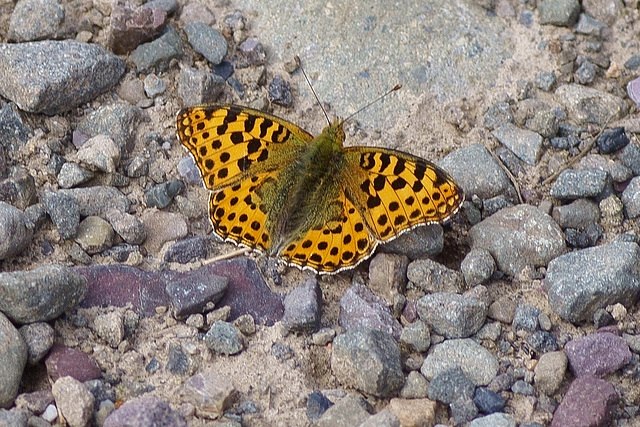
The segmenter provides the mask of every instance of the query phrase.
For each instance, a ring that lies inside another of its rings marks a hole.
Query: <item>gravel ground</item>
[[[0,425],[197,426],[454,426],[640,426],[640,314],[636,305],[640,292],[640,140],[639,17],[638,0],[482,1],[368,3],[153,0],[146,4],[74,1],[22,0],[0,4],[0,384]],[[323,128],[324,116],[292,58],[298,54],[329,116],[347,116],[400,81],[404,87],[346,123],[347,144],[400,149],[435,161],[463,188],[467,199],[449,224],[420,227],[384,246],[354,270],[320,278],[252,252],[208,263],[209,258],[232,254],[236,247],[213,238],[207,214],[208,194],[192,161],[175,136],[175,115],[181,107],[214,102],[234,103],[273,113],[317,134]]]

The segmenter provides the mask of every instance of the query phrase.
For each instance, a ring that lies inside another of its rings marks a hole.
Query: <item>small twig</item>
[[[605,122],[597,134],[591,138],[591,140],[583,150],[577,155],[571,159],[554,173],[543,181],[541,185],[546,185],[555,180],[562,172],[566,170],[587,154],[593,147],[597,141],[600,136],[602,135],[613,116],[612,114]]]
[[[210,258],[201,262],[203,263],[201,264],[206,265],[215,262],[232,258],[244,255],[250,252],[251,252],[251,248],[245,247],[246,248],[241,248],[226,254],[225,254]]]
[[[489,152],[492,156],[498,163],[500,166],[505,172],[514,186],[515,189],[519,200],[519,203],[522,204],[524,203],[523,199],[521,195],[520,188],[515,177],[502,161],[495,153],[489,149],[488,150]]]

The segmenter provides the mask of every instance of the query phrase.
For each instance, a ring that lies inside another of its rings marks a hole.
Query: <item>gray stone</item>
[[[575,251],[559,256],[549,263],[544,283],[550,306],[555,313],[565,320],[576,323],[590,320],[596,309],[617,303],[630,305],[637,298],[637,294],[640,289],[640,248],[636,243],[616,242],[611,244]]]
[[[436,345],[424,361],[420,371],[428,380],[432,379],[439,373],[457,366],[461,367],[465,374],[476,386],[487,385],[496,375],[498,371],[498,360],[486,349],[472,340],[468,339],[450,339]]]
[[[377,253],[369,264],[369,281],[368,286],[378,295],[383,297],[389,302],[390,298],[396,293],[401,293],[405,290],[407,279],[407,268],[409,261],[408,256],[383,253]]]
[[[84,43],[72,40],[63,41],[46,41],[17,44],[0,44],[0,74],[6,77],[0,80],[0,95],[13,101],[24,111],[53,115],[63,113],[91,100],[103,92],[113,87],[125,71],[125,62],[99,45]]]
[[[404,378],[400,361],[400,352],[396,343],[391,335],[383,331],[364,328],[360,328],[338,335],[333,342],[333,350],[331,356],[331,367],[334,374],[341,383],[366,393],[383,398],[392,396],[400,390],[404,383]],[[364,365],[368,369],[361,369]]]
[[[104,340],[107,344],[113,348],[117,348],[124,338],[125,331],[122,312],[117,311],[107,312],[96,316],[93,327],[98,336]]]
[[[579,198],[603,196],[607,190],[611,187],[611,177],[607,172],[600,170],[579,170],[567,169],[561,173],[553,184],[550,191],[550,195],[555,198],[561,200],[571,200]]]
[[[430,332],[426,323],[422,321],[418,320],[404,327],[400,336],[399,341],[400,345],[405,347],[412,352],[426,352],[430,346]]]
[[[465,338],[474,334],[481,328],[485,321],[488,307],[484,302],[478,299],[453,293],[433,293],[425,296],[420,299],[417,304],[418,311],[420,318],[432,327],[435,332],[448,338]]]
[[[493,257],[499,269],[510,275],[517,275],[527,266],[531,267],[546,266],[549,261],[563,252],[565,248],[564,236],[561,230],[551,217],[535,207],[528,205],[518,205],[512,208],[507,208],[500,211],[471,228],[469,232],[473,248],[483,248],[489,251]]]
[[[76,306],[84,297],[87,291],[87,280],[69,268],[55,265],[50,265],[36,268],[30,271],[21,271],[0,273],[0,310],[15,322],[19,324],[53,320],[64,312]]]
[[[12,410],[0,409],[0,426],[7,427],[28,427],[28,418],[27,412],[20,410]],[[43,419],[43,422],[47,424],[41,427],[48,427],[51,425]],[[38,427],[38,425],[34,423],[31,425],[34,427]]]
[[[580,3],[576,0],[544,0],[538,4],[538,8],[540,17],[540,24],[544,25],[549,24],[557,26],[562,26],[569,27],[575,24],[580,12]]]
[[[183,66],[178,77],[177,95],[182,99],[184,105],[195,105],[212,103],[217,101],[226,86],[226,80],[215,74],[205,71]]]
[[[99,135],[106,135],[112,138],[120,147],[123,155],[129,152],[135,141],[135,137],[138,126],[142,119],[142,109],[123,102],[116,102],[107,104],[94,111],[83,119],[76,127],[76,131],[81,132],[91,137]]]
[[[167,70],[172,59],[178,59],[184,55],[184,49],[182,40],[177,32],[169,25],[163,35],[151,42],[139,45],[128,58],[135,64],[137,73],[147,73],[149,72],[160,73]]]
[[[148,426],[152,425],[178,427],[187,427],[187,423],[183,416],[178,411],[174,411],[169,404],[163,401],[159,397],[152,395],[144,396],[129,400],[109,415],[104,422],[103,427],[120,427],[128,424],[142,426]],[[206,391],[208,390],[202,386],[207,384],[200,381],[200,386],[198,390],[204,389],[205,393],[202,393],[200,399],[208,403],[210,396]]]
[[[119,163],[121,154],[121,147],[110,137],[106,135],[98,135],[87,140],[77,152],[77,156],[78,160],[89,166],[106,173],[114,173]]]
[[[407,268],[407,278],[425,292],[460,292],[464,290],[464,284],[463,277],[458,271],[452,270],[430,259],[420,259],[409,264]]]
[[[550,396],[556,392],[560,386],[564,378],[567,368],[568,361],[566,355],[561,351],[556,351],[543,354],[540,358],[534,369],[534,384],[536,389],[540,392]]]
[[[528,396],[530,396],[534,395],[534,391],[533,386],[532,386],[528,383],[522,380],[518,380],[512,385],[511,390],[512,392],[516,394],[520,394]]]
[[[25,42],[55,38],[64,19],[64,9],[56,0],[21,0],[16,3],[9,22],[9,28],[8,39],[17,42]]]
[[[427,397],[429,386],[428,382],[419,372],[415,371],[411,371],[408,375],[404,385],[399,394],[400,397],[406,399],[418,399]]]
[[[576,84],[567,84],[557,88],[555,92],[557,100],[564,106],[569,118],[579,124],[592,123],[603,125],[609,120],[613,120],[620,119],[626,113],[627,108],[622,99],[612,94],[588,87]]]
[[[583,85],[586,85],[590,83],[595,79],[596,75],[596,66],[589,61],[584,61],[578,68],[574,73],[575,81]]]
[[[385,252],[405,256],[412,260],[430,256],[434,256],[442,252],[444,242],[443,235],[443,230],[441,224],[429,224],[417,227],[384,244],[382,247]]]
[[[357,282],[347,290],[340,300],[340,306],[339,323],[346,331],[356,330],[364,327],[384,331],[397,338],[399,337],[402,329],[400,324],[393,316],[387,306],[386,302],[381,298],[372,293],[364,284]]]
[[[507,124],[513,123],[514,119],[513,112],[510,105],[506,102],[502,101],[498,101],[490,106],[485,114],[483,121],[483,126],[489,129],[493,130]]]
[[[186,33],[189,43],[197,53],[201,54],[213,65],[219,65],[226,54],[228,48],[226,39],[219,32],[203,22],[192,22],[184,25],[184,32]]]
[[[58,195],[69,196],[77,201],[77,206],[80,215],[84,217],[91,216],[98,216],[102,218],[106,218],[106,213],[111,209],[116,209],[122,212],[127,212],[132,204],[125,195],[116,188],[108,186],[95,186],[88,187],[58,190],[55,194]]]
[[[495,262],[489,251],[481,248],[474,248],[469,251],[462,261],[460,266],[460,270],[464,276],[466,285],[470,287],[486,282],[493,274],[495,272],[496,266]]]
[[[536,164],[541,155],[542,145],[542,136],[535,132],[519,128],[513,124],[509,123],[499,127],[492,132],[493,136],[499,140],[504,145],[512,151],[515,155],[526,163],[532,165]]]
[[[473,144],[469,146],[455,151],[446,156],[438,165],[447,171],[464,190],[466,197],[470,200],[473,195],[476,195],[482,199],[487,199],[499,195],[504,195],[513,201],[517,199],[515,191],[508,177],[499,164],[482,144]]]
[[[332,406],[327,409],[314,425],[318,427],[351,426],[359,426],[368,419],[370,415],[365,408],[367,405],[363,398],[355,395],[349,395],[339,400]]]
[[[116,233],[108,222],[97,216],[89,216],[79,223],[75,239],[75,240],[86,253],[90,255],[99,253],[111,247]]]
[[[17,396],[22,375],[28,356],[27,347],[18,331],[4,314],[0,312],[0,341],[2,344],[2,351],[0,351],[0,408],[7,408],[13,406],[14,400]]]
[[[183,264],[191,262],[198,259],[206,259],[213,241],[209,236],[194,236],[192,237],[180,240],[170,246],[164,254],[164,258],[165,262],[177,262]]]
[[[583,229],[592,224],[597,224],[600,218],[600,210],[598,206],[595,202],[585,199],[578,199],[567,205],[559,206],[555,207],[552,214],[553,218],[562,229],[568,228]]]
[[[586,170],[593,169],[599,169],[609,173],[615,182],[624,182],[630,180],[633,176],[633,172],[620,161],[612,161],[609,156],[604,156],[596,154],[589,154],[582,158],[575,168],[578,169]]]
[[[475,418],[478,414],[478,409],[475,404],[471,398],[464,398],[453,401],[449,406],[451,415],[456,425],[462,425],[470,421]]]
[[[213,370],[209,369],[190,377],[180,389],[179,394],[182,401],[192,404],[195,408],[197,414],[202,417],[211,418],[218,418],[228,409],[229,409],[236,399],[238,394],[231,381]]]
[[[4,202],[0,201],[0,236],[4,236],[0,242],[0,260],[12,258],[22,252],[31,242],[33,235],[33,230],[29,225],[30,223],[24,213],[12,206]]]
[[[619,156],[623,164],[628,167],[632,171],[635,176],[640,175],[640,145],[634,143],[630,143],[622,149]]]
[[[33,176],[21,167],[12,167],[10,176],[6,179],[0,182],[0,200],[4,201],[21,210],[25,210],[29,206],[37,202],[35,183]]]
[[[604,24],[584,13],[581,13],[579,17],[578,23],[576,27],[576,32],[582,34],[595,36],[600,37],[604,28],[606,28]]]
[[[32,366],[37,364],[49,351],[53,345],[55,332],[53,328],[48,324],[44,322],[37,322],[21,326],[19,331],[27,347],[28,355],[28,364]]]
[[[284,326],[290,331],[303,332],[314,332],[320,326],[320,321],[322,298],[322,292],[315,278],[310,278],[287,295],[284,300],[284,314],[281,321]]]
[[[4,158],[5,157],[4,150],[13,151],[17,150],[22,147],[26,143],[33,133],[29,126],[25,125],[21,117],[17,111],[15,104],[8,104],[0,107],[0,142],[0,147],[2,147],[1,157],[3,158],[3,163],[5,163]],[[2,178],[6,177],[6,165],[2,165],[0,177]]]
[[[515,311],[514,316],[512,323],[512,327],[514,331],[525,331],[530,333],[535,332],[538,328],[538,318],[540,311],[538,308],[523,304],[519,304]]]
[[[428,397],[433,400],[437,400],[446,404],[450,404],[459,399],[470,399],[474,396],[475,387],[474,383],[470,381],[460,367],[457,366],[438,373],[430,381],[428,391]]]
[[[243,342],[242,333],[231,323],[220,321],[216,321],[206,334],[204,339],[207,347],[217,353],[225,355],[231,355],[239,353],[243,348]]]
[[[228,278],[208,273],[203,269],[196,270],[192,270],[179,277],[167,282],[165,289],[172,303],[175,317],[179,318],[183,318],[195,313],[203,313],[208,305],[215,304],[222,298],[228,286]]]
[[[621,196],[621,200],[624,206],[626,217],[630,219],[637,218],[640,214],[640,177],[634,177],[629,183],[623,192]]]
[[[184,190],[185,186],[184,182],[180,180],[175,179],[154,186],[144,193],[144,200],[147,207],[156,207],[160,209],[167,207],[172,202],[173,198]]]
[[[542,71],[536,75],[535,83],[538,88],[545,92],[549,92],[555,83],[557,78],[553,72]]]
[[[527,142],[526,148],[534,154],[539,153],[542,148],[542,143],[538,143],[537,136],[541,136],[545,138],[550,138],[557,134],[558,130],[558,118],[555,109],[546,109],[544,110],[536,111],[533,116],[525,122],[527,128],[534,132],[534,134],[524,134],[520,136],[520,142]]]
[[[68,162],[63,164],[57,177],[57,182],[61,188],[73,188],[90,180],[95,176],[92,172],[75,163]]]
[[[473,401],[476,405],[479,411],[486,414],[496,413],[503,410],[506,402],[506,399],[499,394],[484,387],[478,387],[474,394]]]
[[[80,220],[80,209],[77,201],[75,197],[71,195],[62,193],[60,191],[56,192],[45,191],[42,196],[42,201],[48,214],[56,227],[57,231],[63,239],[68,239],[75,236]]]
[[[87,425],[93,414],[93,406],[95,399],[89,390],[79,381],[72,377],[63,377],[57,379],[51,389],[53,396],[56,400],[56,405],[66,420],[70,427],[82,427]]]
[[[114,208],[105,211],[105,218],[110,224],[118,235],[126,242],[132,245],[140,245],[146,238],[146,231],[141,221],[136,217],[132,215]]]
[[[400,421],[397,416],[388,410],[384,409],[373,415],[372,415],[359,425],[359,427],[401,427]]]
[[[475,419],[469,423],[468,427],[516,427],[516,423],[513,419],[511,415],[504,413],[495,413],[488,415]]]

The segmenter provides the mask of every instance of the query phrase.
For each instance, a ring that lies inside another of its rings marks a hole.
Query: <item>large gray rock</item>
[[[15,322],[20,323],[31,323],[39,321],[48,321],[54,319],[64,312],[76,306],[84,297],[88,290],[87,279],[65,266],[51,265],[36,268],[30,271],[23,271],[0,273],[0,310]]]
[[[33,235],[33,230],[27,226],[27,219],[23,212],[12,206],[4,202],[0,202],[0,236],[4,236],[0,241],[0,260],[10,258],[22,252],[30,243]]]
[[[404,377],[400,360],[400,351],[397,344],[391,335],[382,331],[365,328],[361,328],[339,335],[333,342],[333,351],[331,357],[331,367],[334,374],[341,383],[377,397],[390,397],[400,390],[404,383]]]
[[[0,81],[0,95],[14,102],[24,111],[53,115],[65,112],[93,99],[101,93],[113,87],[119,80],[125,70],[124,61],[98,45],[89,44],[73,40],[57,41],[47,41],[12,44],[0,44],[0,73],[3,77]]]
[[[0,312],[0,408],[7,408],[12,406],[15,398],[17,395],[23,370],[27,362],[27,347],[22,338],[19,332],[7,318]]]
[[[545,280],[545,287],[551,309],[565,320],[576,323],[590,320],[596,310],[613,304],[620,303],[628,307],[637,301],[640,284],[640,248],[637,244],[630,242],[616,242],[610,244],[571,252],[558,257],[549,263]]]
[[[558,225],[551,217],[535,207],[523,204],[501,210],[471,228],[469,233],[472,241],[472,248],[483,248],[489,251],[495,260],[500,270],[511,275],[519,274],[524,267],[533,267],[546,266],[549,261],[562,253],[565,249],[564,235]]]

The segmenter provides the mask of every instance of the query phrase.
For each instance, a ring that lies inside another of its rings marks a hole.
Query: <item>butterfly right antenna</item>
[[[326,111],[325,110],[316,93],[303,67],[300,59],[298,55],[294,55],[294,59],[296,63],[302,72],[308,84],[322,111],[329,125],[331,122]]]

